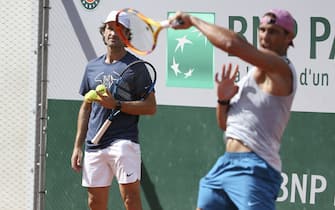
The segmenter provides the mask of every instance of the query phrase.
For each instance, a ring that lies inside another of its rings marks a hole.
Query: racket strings
[[[146,54],[150,53],[153,49],[155,45],[155,38],[154,36],[155,30],[148,20],[148,18],[141,14],[133,10],[126,10],[122,12],[124,12],[128,15],[129,21],[129,28],[131,35],[131,40],[123,40],[128,48],[140,54]],[[124,31],[120,30],[117,32],[122,34],[121,37],[126,37],[126,35]]]
[[[143,97],[145,97],[149,94],[154,91],[154,89],[156,81],[157,74],[155,69],[152,65],[147,63],[146,66],[146,70],[151,82],[151,84],[146,86],[144,89],[145,89],[145,91],[143,95]]]
[[[149,93],[153,91],[156,81],[156,75],[157,77],[156,71],[153,65],[146,61],[139,60],[134,62],[133,62],[126,67],[120,74],[120,76],[113,85],[112,91],[111,91],[114,97],[119,100],[143,100]],[[138,77],[142,77],[141,82],[136,82]]]

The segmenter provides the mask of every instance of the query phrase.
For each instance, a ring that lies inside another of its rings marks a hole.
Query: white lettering
[[[289,176],[285,173],[281,173],[283,180],[281,186],[281,191],[276,201],[279,202],[289,201],[291,203],[296,203],[300,198],[301,204],[306,204],[307,200],[308,193],[309,191],[309,204],[316,204],[316,196],[321,193],[325,191],[327,187],[327,181],[325,177],[321,175],[314,175],[304,174],[299,176],[297,173],[293,173]],[[334,207],[335,205],[335,196],[334,198]],[[296,200],[297,195],[299,198]]]
[[[291,193],[291,197],[290,202],[294,203],[295,202],[295,198],[296,188],[297,190],[299,195],[302,203],[306,203],[307,185],[307,176],[305,173],[303,176],[302,186],[299,179],[299,178],[297,174],[293,173],[292,176]]]
[[[319,193],[324,192],[327,186],[327,182],[325,178],[323,176],[319,175],[312,175],[311,178],[311,185],[310,198],[310,202],[311,204],[315,204],[315,197],[316,193]],[[320,181],[321,183],[321,184],[318,188],[317,185],[317,181]]]
[[[282,195],[280,196],[278,196],[277,200],[278,202],[282,202],[286,200],[288,197],[288,192],[289,194],[287,186],[288,182],[288,177],[285,173],[281,173],[281,175],[283,179],[281,186]]]

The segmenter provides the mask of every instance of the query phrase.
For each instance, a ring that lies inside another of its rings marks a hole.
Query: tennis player
[[[276,200],[282,180],[281,175],[282,164],[279,153],[282,135],[289,120],[291,107],[297,87],[296,74],[292,63],[287,57],[287,49],[293,45],[293,40],[295,36],[295,21],[288,11],[280,9],[272,9],[261,16],[259,28],[259,48],[255,47],[242,38],[236,33],[226,28],[206,22],[198,18],[185,13],[180,12],[170,21],[182,20],[185,24],[173,26],[177,29],[185,29],[193,26],[200,30],[214,46],[228,53],[236,56],[254,66],[238,84],[234,84],[239,66],[234,67],[230,64],[224,65],[221,74],[216,74],[217,93],[218,101],[216,111],[218,126],[225,131],[225,138],[226,150],[223,156],[219,157],[217,161],[210,171],[200,181],[197,206],[199,210],[274,210]]]
[[[142,210],[140,195],[141,163],[141,154],[139,140],[139,132],[138,127],[139,115],[153,115],[156,111],[156,101],[154,92],[152,92],[143,100],[121,102],[113,98],[109,91],[107,96],[102,96],[101,101],[97,102],[89,103],[85,101],[81,105],[78,116],[77,131],[71,161],[72,168],[77,172],[83,169],[82,180],[82,185],[88,189],[88,205],[91,210],[103,210],[107,209],[110,186],[114,177],[117,179],[121,196],[126,210]],[[125,45],[120,40],[115,31],[115,18],[118,11],[112,11],[99,29],[106,47],[107,52],[101,56],[91,61],[87,64],[79,93],[84,96],[90,90],[95,89],[97,85],[102,84],[109,88],[127,65],[139,59],[125,49]],[[94,145],[91,141],[110,113],[110,109],[119,109],[121,112],[113,122],[100,141],[98,145]],[[134,71],[133,78],[129,78],[133,83],[131,88],[134,92],[151,83],[148,78],[136,73],[141,71]],[[129,25],[129,20],[127,14],[119,14],[119,21],[123,26],[124,33],[130,36]],[[83,153],[82,148],[85,142],[85,153],[83,163],[82,162]]]

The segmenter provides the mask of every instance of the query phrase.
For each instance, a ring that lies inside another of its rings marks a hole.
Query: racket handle
[[[173,27],[181,25],[185,24],[183,23],[185,22],[181,19],[177,19],[175,20],[170,23],[170,21],[168,20],[166,20],[159,23],[161,24],[163,28]]]
[[[167,28],[171,26],[170,21],[168,20],[164,20],[160,22],[160,26],[163,28]]]
[[[183,25],[184,23],[185,22],[181,19],[178,19],[176,20],[171,23],[170,22],[169,20],[164,20],[160,22],[160,26],[163,28],[168,28],[172,26],[172,27],[180,25]]]
[[[111,120],[107,119],[101,127],[95,136],[91,141],[93,144],[98,144],[100,140],[106,131],[109,127],[112,122]]]

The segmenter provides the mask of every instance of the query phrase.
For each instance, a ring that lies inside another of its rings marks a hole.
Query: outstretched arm
[[[256,67],[259,72],[258,76],[259,76],[258,80],[271,81],[271,87],[268,88],[270,93],[277,95],[287,95],[291,92],[292,80],[292,76],[290,68],[286,61],[281,56],[285,55],[286,53],[287,46],[282,46],[281,51],[276,48],[270,49],[268,45],[261,45],[259,49],[255,47],[245,40],[232,30],[207,22],[189,14],[181,12],[177,12],[175,16],[170,21],[182,20],[183,24],[172,25],[174,29],[186,29],[193,26],[203,33],[214,46],[230,54],[235,55],[251,65]],[[262,33],[269,33],[271,32],[266,32],[262,31]]]
[[[253,46],[243,39],[236,33],[226,28],[210,23],[189,14],[181,12],[177,12],[175,16],[170,21],[181,20],[184,24],[174,24],[173,27],[175,29],[185,29],[189,28],[193,26],[195,27],[206,36],[209,41],[216,47],[224,51],[235,55],[240,57],[247,53],[242,52],[246,50],[251,50],[247,48],[253,48]],[[256,49],[251,49],[254,50]]]

